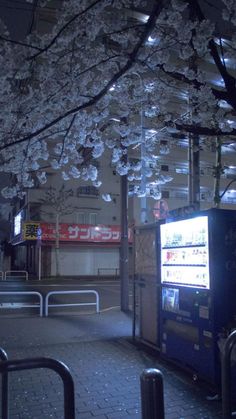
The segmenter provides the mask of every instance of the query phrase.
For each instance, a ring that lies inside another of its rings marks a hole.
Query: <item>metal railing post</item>
[[[21,277],[25,278],[26,281],[28,281],[28,271],[19,271],[14,270],[10,271],[5,271],[5,280],[7,280],[7,277],[13,278],[14,280],[14,276],[16,278],[23,278]],[[14,275],[15,274],[17,275]]]
[[[142,373],[140,377],[141,387],[141,399],[142,415],[142,419],[164,419],[165,416],[164,411],[164,406],[163,383],[163,375],[158,369],[150,368],[149,369],[145,369]]]
[[[222,353],[222,376],[221,380],[222,388],[222,414],[223,419],[228,419],[232,417],[231,404],[231,355],[233,347],[236,343],[236,330],[234,330],[227,338],[224,345]]]
[[[2,415],[2,419],[8,419],[8,409],[9,405],[8,386],[8,373],[6,372],[2,374],[2,393],[1,402],[2,404],[1,409]],[[1,348],[0,349],[0,359],[3,361],[7,361],[8,359],[8,357],[5,351]]]
[[[20,295],[25,296],[30,295],[34,295],[38,297],[39,297],[39,303],[40,317],[44,316],[43,315],[43,299],[42,294],[36,291],[0,291],[0,297],[3,295],[10,295],[15,296]],[[31,304],[24,303],[24,307],[32,308],[33,307],[38,307]]]
[[[75,410],[74,387],[74,383],[68,367],[63,363],[57,360],[50,358],[29,358],[27,359],[13,360],[7,361],[3,361],[0,365],[0,373],[5,374],[8,372],[41,368],[48,368],[55,371],[61,378],[63,382],[64,390],[64,419],[75,419]],[[4,419],[8,419],[8,415],[2,418]]]
[[[61,307],[80,306],[86,306],[95,305],[96,307],[96,313],[99,313],[100,309],[99,302],[99,295],[97,291],[93,290],[76,290],[72,291],[51,291],[46,294],[45,301],[45,317],[48,317],[48,308],[51,307]],[[95,295],[96,299],[96,302],[84,303],[69,303],[65,304],[57,303],[49,304],[49,300],[50,296],[55,295],[75,295],[77,294],[91,294]]]

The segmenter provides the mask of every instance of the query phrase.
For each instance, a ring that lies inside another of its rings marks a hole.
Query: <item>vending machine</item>
[[[177,363],[191,371],[197,377],[202,378],[215,386],[220,384],[220,343],[236,325],[236,211],[211,209],[206,211],[199,212],[189,218],[167,222],[160,226],[161,291],[160,314],[160,343],[162,356]]]

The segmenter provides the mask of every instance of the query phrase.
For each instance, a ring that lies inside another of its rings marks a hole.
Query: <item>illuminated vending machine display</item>
[[[182,220],[174,223],[176,224],[168,223],[161,226],[161,280],[162,284],[177,284],[180,286],[195,287],[205,289],[210,289],[209,262],[208,231],[208,216],[204,216],[194,219]]]
[[[162,356],[171,360],[183,366],[194,374],[214,384],[218,384],[219,379],[220,361],[218,343],[219,337],[228,325],[236,320],[236,308],[232,300],[236,290],[235,264],[229,260],[234,258],[233,253],[236,249],[236,217],[233,211],[211,209],[200,213],[196,217],[164,223],[160,227],[160,256],[161,288],[160,339]]]

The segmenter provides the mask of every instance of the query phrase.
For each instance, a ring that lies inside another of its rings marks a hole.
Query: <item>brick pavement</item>
[[[178,371],[172,366],[158,360],[158,358],[133,345],[130,340],[132,327],[130,317],[116,309],[98,314],[93,314],[54,316],[46,318],[24,316],[1,316],[0,321],[0,346],[6,350],[10,359],[15,359],[39,356],[53,357],[62,361],[70,368],[75,384],[76,408],[76,419],[141,419],[140,402],[140,375],[144,368],[155,367],[160,369],[164,375],[165,409],[167,419],[220,418],[221,402],[210,402],[206,400],[206,392],[198,383],[194,383],[186,376]],[[53,371],[40,369],[20,372],[14,372],[10,374],[10,419],[63,419],[63,390],[61,380]]]

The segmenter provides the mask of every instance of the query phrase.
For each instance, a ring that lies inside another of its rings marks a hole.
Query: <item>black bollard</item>
[[[227,338],[225,342],[222,354],[222,382],[221,380],[222,388],[222,415],[223,419],[228,419],[232,417],[232,411],[231,388],[231,356],[233,348],[236,344],[236,330],[234,330]]]
[[[8,387],[8,372],[4,372],[2,375],[2,394],[1,401],[2,405],[1,407],[2,419],[8,419],[9,402]],[[6,353],[4,349],[0,348],[0,360],[3,361],[7,361],[8,359],[7,353]]]
[[[164,419],[165,416],[164,409],[163,380],[163,375],[158,369],[150,368],[149,369],[145,369],[142,373],[140,377],[141,387],[141,399],[142,415],[142,419]]]

